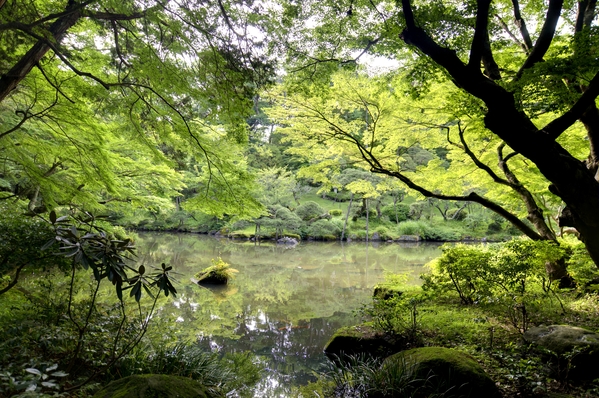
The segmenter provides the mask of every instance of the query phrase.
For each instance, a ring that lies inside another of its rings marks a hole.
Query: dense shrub
[[[317,203],[313,201],[308,201],[300,205],[295,209],[295,213],[301,220],[305,221],[309,221],[325,213],[325,210]]]
[[[383,226],[378,226],[374,229],[373,233],[378,233],[379,236],[381,240],[391,240],[394,238],[393,237],[391,233],[387,227]]]
[[[391,222],[402,222],[407,220],[410,212],[410,206],[406,204],[402,203],[397,203],[399,204],[384,206],[382,209],[382,215],[388,218]]]
[[[255,357],[249,353],[226,354],[222,359],[217,353],[206,352],[195,346],[181,343],[173,345],[166,345],[146,346],[136,350],[130,355],[122,359],[119,364],[111,369],[111,376],[120,378],[136,374],[162,374],[187,377],[197,380],[204,386],[208,388],[214,396],[220,396],[235,391],[237,396],[249,397],[251,393],[251,387],[260,380],[262,368]]]
[[[539,297],[548,295],[552,290],[552,286],[546,275],[545,263],[562,260],[567,254],[567,250],[551,242],[516,239],[505,243],[486,246],[459,245],[443,247],[443,255],[433,262],[433,273],[421,276],[425,281],[423,288],[426,291],[444,295],[448,292],[456,293],[463,304],[476,304],[501,308],[503,315],[507,317],[514,327],[523,332],[528,328],[530,314],[538,312],[530,310],[540,303]]]
[[[412,235],[423,236],[425,227],[422,222],[409,220],[403,222],[399,224],[399,235]]]
[[[322,238],[326,237],[330,240],[330,236],[338,237],[341,232],[340,228],[334,223],[327,220],[318,220],[311,224],[307,229],[307,236],[315,238]]]
[[[54,256],[51,251],[41,251],[42,247],[55,236],[50,224],[38,217],[25,216],[22,209],[15,204],[2,203],[0,207],[0,243],[0,290],[8,287],[14,280],[16,271],[26,267],[33,269],[40,269],[58,265],[63,267],[71,262],[63,257]]]
[[[472,214],[467,214],[467,215],[463,220],[466,227],[471,230],[474,230],[482,226],[486,223],[486,217],[483,215],[479,213],[470,213]]]
[[[343,213],[343,211],[339,209],[332,209],[327,213],[332,216],[341,216]]]

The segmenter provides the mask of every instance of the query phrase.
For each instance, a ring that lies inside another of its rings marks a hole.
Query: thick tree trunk
[[[0,102],[2,102],[17,86],[27,75],[32,69],[52,47],[52,45],[58,45],[64,37],[67,31],[76,24],[83,14],[80,5],[70,1],[66,11],[72,10],[73,11],[59,18],[50,26],[49,31],[50,36],[43,40],[39,40],[8,72],[0,77]]]
[[[599,184],[584,162],[579,161],[554,140],[581,116],[581,110],[585,110],[593,104],[599,92],[599,74],[592,79],[587,89],[576,104],[567,112],[540,130],[531,121],[519,108],[515,102],[513,94],[483,75],[478,66],[474,68],[464,64],[458,57],[455,51],[440,46],[420,28],[416,26],[413,14],[408,0],[402,0],[407,28],[400,34],[406,43],[414,45],[447,71],[456,85],[484,102],[488,110],[484,120],[486,127],[504,141],[514,150],[534,162],[538,169],[551,183],[550,190],[564,201],[571,216],[568,221],[568,225],[577,228],[595,264],[599,265],[599,197]]]

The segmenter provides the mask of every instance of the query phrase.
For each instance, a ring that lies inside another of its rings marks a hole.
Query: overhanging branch
[[[596,99],[599,95],[599,71],[593,78],[587,88],[575,104],[561,116],[549,123],[541,130],[552,138],[557,139],[562,133],[576,122],[586,111],[590,106],[594,105]]]

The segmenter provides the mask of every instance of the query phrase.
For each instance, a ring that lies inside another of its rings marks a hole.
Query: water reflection
[[[266,243],[258,244],[195,235],[151,233],[141,235],[138,243],[140,263],[155,266],[163,262],[173,266],[178,273],[177,300],[165,301],[158,314],[166,322],[173,337],[196,342],[206,348],[224,353],[249,350],[262,357],[267,364],[268,372],[254,396],[275,397],[287,397],[291,385],[303,384],[313,378],[313,372],[321,370],[325,360],[322,350],[327,341],[337,328],[357,322],[352,312],[369,299],[374,285],[383,280],[385,273],[403,273],[408,275],[410,283],[417,283],[424,264],[440,254],[438,245],[416,244],[366,244],[361,242],[346,244],[335,242],[304,242],[294,247]],[[228,286],[208,289],[194,284],[191,280],[195,273],[210,265],[212,258],[220,257],[239,271],[235,280]]]

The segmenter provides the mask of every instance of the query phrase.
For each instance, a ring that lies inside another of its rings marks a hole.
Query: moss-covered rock
[[[208,398],[205,388],[196,381],[185,377],[165,375],[147,374],[145,375],[135,375],[111,382],[105,387],[94,395],[93,398]]]
[[[337,330],[324,348],[325,355],[335,362],[339,358],[344,358],[348,356],[367,355],[383,358],[397,351],[395,342],[388,337],[378,333],[370,325],[358,325],[356,326],[344,327]]]
[[[524,340],[529,343],[538,348],[543,352],[549,351],[547,358],[553,361],[555,370],[562,372],[556,376],[578,379],[593,379],[599,377],[599,334],[586,329],[567,325],[552,325],[530,328],[524,335]],[[562,373],[567,369],[567,374]]]
[[[534,327],[525,332],[524,337],[525,341],[540,346],[557,354],[564,354],[570,352],[575,348],[582,348],[595,351],[599,351],[599,334],[582,328],[566,325],[552,325],[548,326]]]
[[[409,372],[414,383],[420,383],[419,392],[431,391],[431,393],[449,391],[451,396],[497,398],[501,397],[499,390],[480,365],[470,356],[457,350],[440,347],[423,347],[400,352],[385,359],[382,370],[391,374],[404,375]]]

